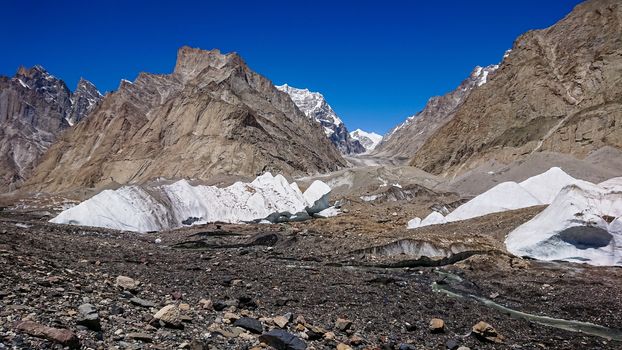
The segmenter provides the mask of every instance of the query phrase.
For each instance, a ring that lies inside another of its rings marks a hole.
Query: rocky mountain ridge
[[[91,82],[82,78],[81,78],[78,83],[76,90],[73,93],[71,98],[72,106],[70,114],[67,118],[68,123],[72,126],[84,118],[96,105],[104,97]]]
[[[362,153],[366,151],[365,147],[357,140],[352,138],[345,125],[326,101],[322,94],[317,92],[312,92],[307,89],[300,89],[285,84],[276,87],[278,90],[288,93],[299,109],[308,117],[319,122],[322,126],[326,135],[335,146],[344,154],[355,154]]]
[[[178,52],[176,65],[172,74],[158,74],[140,73],[134,82],[122,81],[117,91],[107,95],[90,117],[65,134],[48,152],[25,189],[55,192],[87,188],[97,189],[131,183],[139,183],[159,178],[176,179],[183,178],[200,180],[219,175],[244,176],[252,177],[267,171],[293,176],[334,170],[347,164],[326,138],[318,124],[303,115],[286,93],[281,92],[267,79],[251,70],[237,53],[223,54],[216,50],[207,51],[183,46]]]
[[[454,90],[443,96],[437,96],[430,98],[423,110],[412,116],[408,117],[405,121],[394,128],[384,136],[382,141],[375,150],[373,154],[405,161],[411,159],[419,149],[433,133],[453,117],[454,113],[458,107],[470,94],[474,89],[485,84],[498,68],[498,65],[492,65],[485,67],[477,66],[465,80]]]
[[[612,0],[593,0],[577,5],[569,15],[549,28],[527,32],[516,40],[512,49],[488,83],[474,90],[455,112],[453,117],[422,145],[412,160],[412,165],[435,174],[455,175],[475,168],[484,162],[495,161],[506,163],[521,159],[536,152],[547,151],[565,153],[581,159],[594,151],[606,147],[622,148],[622,3]]]

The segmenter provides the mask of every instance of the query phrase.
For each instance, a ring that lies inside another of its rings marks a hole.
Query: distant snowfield
[[[541,260],[561,260],[586,263],[593,265],[622,266],[622,178],[614,178],[597,185],[581,180],[575,179],[559,168],[554,167],[544,173],[530,178],[520,183],[512,182],[502,183],[477,196],[445,216],[437,212],[433,212],[424,219],[416,218],[409,221],[408,228],[416,228],[429,225],[459,221],[494,213],[540,205],[550,204],[545,210],[528,222],[518,227],[507,236],[505,243],[507,250],[516,255],[527,256]]]
[[[125,186],[115,190],[105,190],[76,206],[62,212],[50,221],[54,223],[89,226],[139,232],[157,231],[176,228],[191,224],[215,222],[240,223],[265,220],[276,222],[307,219],[316,214],[321,217],[336,215],[339,210],[328,210],[330,187],[321,181],[314,181],[303,194],[295,182],[290,184],[283,176],[265,173],[250,183],[238,182],[226,188],[220,188],[213,186],[193,186],[184,180],[146,190],[139,186]]]

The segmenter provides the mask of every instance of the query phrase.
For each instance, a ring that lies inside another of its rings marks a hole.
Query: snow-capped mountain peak
[[[287,84],[274,86],[279,90],[288,94],[297,107],[308,117],[320,123],[326,135],[331,141],[341,152],[346,154],[357,153],[364,153],[366,150],[358,141],[351,138],[343,122],[337,115],[326,101],[323,95],[318,92],[313,92],[307,89],[302,89],[293,87]]]
[[[371,132],[367,132],[360,129],[356,129],[349,134],[354,139],[359,141],[365,148],[367,152],[371,151],[376,148],[377,145],[382,141],[383,137],[377,133]]]
[[[286,84],[279,86],[275,86],[278,90],[288,93],[294,102],[302,112],[309,117],[321,120],[337,125],[337,126],[343,124],[343,121],[341,120],[327,103],[322,94],[318,92],[312,92],[304,87],[304,89],[296,88]]]

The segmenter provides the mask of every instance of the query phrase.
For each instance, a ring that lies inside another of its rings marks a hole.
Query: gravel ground
[[[563,330],[508,316],[471,298],[454,298],[432,289],[434,282],[456,292],[486,297],[511,308],[540,315],[591,322],[620,330],[622,269],[586,267],[574,264],[536,263],[509,256],[499,241],[503,234],[540,211],[540,207],[518,211],[422,230],[402,230],[404,217],[390,215],[395,207],[379,204],[371,215],[352,202],[346,214],[330,219],[278,225],[208,225],[155,234],[136,234],[49,224],[37,217],[4,212],[0,218],[0,340],[6,349],[56,349],[66,345],[97,349],[242,349],[265,348],[300,349],[302,343],[278,344],[272,330],[283,330],[311,349],[443,349],[464,346],[474,349],[620,349],[622,342]],[[466,241],[483,252],[436,263],[437,267],[403,255],[363,253],[366,248],[388,245],[397,240],[426,241],[441,245]],[[489,323],[503,339],[501,344],[486,340],[471,331],[480,320]],[[429,330],[433,318],[444,320],[443,330]],[[403,268],[380,268],[390,262],[405,262]],[[444,271],[463,278],[458,282],[444,275]],[[52,327],[69,333],[50,332],[42,326]],[[122,275],[140,283],[125,283]],[[390,221],[377,219],[388,216]]]

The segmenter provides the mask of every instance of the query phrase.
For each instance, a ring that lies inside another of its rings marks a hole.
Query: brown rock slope
[[[123,81],[117,92],[108,95],[91,117],[63,136],[49,151],[25,189],[30,190],[61,191],[87,187],[101,188],[105,186],[146,181],[157,177],[205,179],[216,174],[251,176],[266,171],[295,175],[335,170],[346,163],[324,136],[319,125],[305,117],[286,94],[277,90],[269,80],[251,70],[237,54],[221,54],[218,50],[208,51],[184,47],[179,50],[177,62],[173,74],[161,75],[141,73],[134,83]]]
[[[622,148],[622,3],[616,0],[593,0],[579,5],[565,18],[553,26],[543,30],[530,31],[517,39],[511,52],[488,83],[474,90],[456,112],[455,117],[435,133],[421,148],[410,163],[432,173],[459,173],[491,159],[507,162],[521,159],[532,153],[540,151],[562,152],[581,158],[593,151],[606,146]]]
[[[456,89],[442,96],[435,96],[430,98],[423,110],[408,118],[401,124],[397,126],[388,133],[377,147],[372,154],[378,156],[390,158],[406,163],[412,158],[421,147],[440,127],[453,118],[457,109],[476,87],[483,86],[496,70],[499,65],[491,65],[483,68],[478,66],[472,72],[469,77],[462,82]]]

